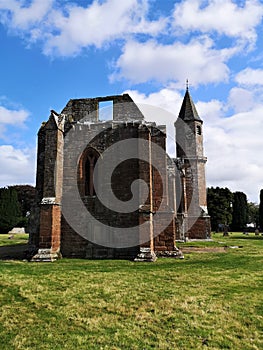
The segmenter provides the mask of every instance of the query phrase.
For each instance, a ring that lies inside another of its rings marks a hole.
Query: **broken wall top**
[[[118,95],[102,97],[90,98],[76,99],[72,99],[68,102],[66,106],[62,111],[63,114],[65,114],[70,122],[85,122],[96,123],[100,121],[99,116],[100,102],[112,101],[113,105],[112,121],[132,121],[136,120],[141,121],[145,119],[138,107],[128,94]]]

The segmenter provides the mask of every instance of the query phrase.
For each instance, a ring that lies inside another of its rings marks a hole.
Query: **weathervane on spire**
[[[189,81],[190,80],[186,79],[186,88],[187,92],[189,88]]]

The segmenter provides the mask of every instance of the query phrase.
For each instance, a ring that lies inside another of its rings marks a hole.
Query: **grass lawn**
[[[205,247],[238,246],[243,248],[229,248],[222,252],[192,252],[185,254],[185,260],[171,259],[158,259],[156,263],[138,263],[127,261],[112,261],[108,260],[96,261],[63,259],[53,263],[31,263],[20,261],[0,261],[0,350],[25,349],[50,349],[54,350],[71,349],[120,349],[127,350],[170,349],[231,349],[236,350],[263,349],[263,236],[257,237],[253,235],[233,234],[227,237],[215,233],[213,242],[193,242],[177,244],[183,248],[191,245]],[[0,245],[4,241],[0,235]]]
[[[10,240],[11,235],[9,234],[0,234],[0,247],[6,246],[10,246],[20,244],[27,244],[28,240],[28,234],[22,234],[18,233],[20,234],[14,234],[12,238]]]

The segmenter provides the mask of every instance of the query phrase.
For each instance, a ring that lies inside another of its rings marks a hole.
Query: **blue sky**
[[[205,152],[208,158],[207,169],[207,186],[229,187],[232,191],[244,191],[250,201],[258,201],[259,190],[263,187],[262,135],[263,119],[263,2],[256,0],[239,1],[221,0],[189,0],[183,1],[161,0],[112,0],[98,1],[74,0],[70,1],[50,0],[0,0],[0,38],[1,42],[0,65],[0,186],[23,183],[35,184],[36,135],[42,121],[47,120],[50,109],[61,110],[70,98],[95,97],[129,92],[136,103],[158,106],[172,113],[165,115],[147,115],[147,119],[168,125],[169,142],[173,142],[173,123],[178,115],[185,89],[185,80],[189,79],[190,91],[200,116],[204,120]]]

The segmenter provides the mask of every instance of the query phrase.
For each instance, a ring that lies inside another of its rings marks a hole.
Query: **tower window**
[[[202,134],[202,130],[200,125],[197,125],[196,130],[197,134],[200,135]]]

